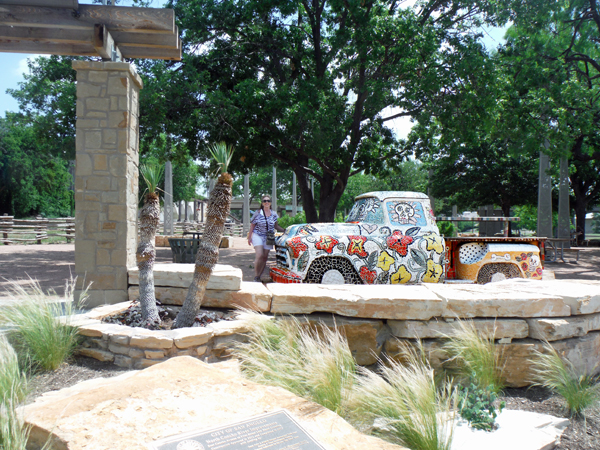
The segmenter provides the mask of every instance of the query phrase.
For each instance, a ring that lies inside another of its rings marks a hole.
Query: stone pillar
[[[243,213],[242,211],[243,233],[246,237],[250,228],[250,201],[249,178],[249,174],[244,175],[243,194]]]
[[[179,201],[178,210],[178,222],[182,222],[185,218],[185,204],[183,200],[181,200]]]
[[[541,151],[540,150],[539,159],[539,174],[538,197],[537,235],[539,237],[553,238],[552,215],[552,182],[551,177],[548,173],[550,166],[549,156]],[[549,144],[545,147],[548,148]]]
[[[292,182],[292,206],[291,217],[295,217],[297,213],[297,202],[296,179],[296,175],[297,174],[293,173]]]
[[[570,216],[569,193],[569,189],[570,185],[569,180],[569,165],[567,157],[561,157],[560,162],[559,198],[558,207],[558,221],[557,238],[570,239],[571,234],[570,231]],[[567,248],[570,248],[570,240],[563,245]]]
[[[136,266],[138,185],[139,144],[138,133],[138,97],[143,82],[129,63],[110,62],[72,61],[73,68],[77,71],[75,215],[76,232],[75,239],[75,271],[77,278],[75,297],[79,298],[84,287],[92,283],[88,291],[89,296],[86,306],[91,307],[101,304],[122,302],[128,299],[128,286],[127,269]]]
[[[171,161],[167,161],[165,165],[165,184],[164,207],[163,235],[170,236],[174,235],[174,221],[173,196],[172,173],[172,165]]]
[[[277,180],[276,173],[276,169],[273,165],[272,180],[272,188],[271,201],[272,199],[271,209],[277,213],[277,188],[276,184]]]

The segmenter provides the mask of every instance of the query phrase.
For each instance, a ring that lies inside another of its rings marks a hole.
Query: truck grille
[[[288,257],[288,253],[286,247],[277,245],[276,248],[276,262],[278,267],[287,268],[289,269]]]

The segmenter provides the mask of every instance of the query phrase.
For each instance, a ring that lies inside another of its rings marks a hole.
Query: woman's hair
[[[272,200],[270,195],[263,195],[261,198],[261,204],[262,202],[262,201],[266,199],[271,200]]]

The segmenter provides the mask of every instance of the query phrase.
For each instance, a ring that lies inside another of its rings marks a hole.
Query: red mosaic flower
[[[367,266],[362,266],[359,274],[362,280],[366,282],[368,284],[373,284],[375,280],[376,276],[376,271],[370,271]]]
[[[298,258],[302,253],[308,249],[307,245],[302,242],[302,237],[298,236],[288,240],[288,244],[292,251],[293,255],[294,258]]]
[[[527,263],[524,261],[522,262],[521,263],[521,267],[523,271],[527,271],[529,267]]]
[[[315,247],[319,250],[323,250],[327,252],[328,253],[332,253],[333,248],[337,245],[339,241],[334,238],[330,236],[321,236],[320,240],[315,244]]]
[[[541,277],[543,273],[543,272],[541,268],[537,268],[535,274],[538,274],[536,275]]]
[[[408,251],[408,246],[413,242],[413,238],[410,236],[404,236],[401,231],[395,231],[392,235],[387,238],[387,244],[389,248],[391,248],[397,252],[402,256],[406,256]]]
[[[368,253],[364,249],[364,244],[367,239],[365,236],[348,236],[350,242],[349,243],[347,253],[350,254],[356,254],[361,257],[364,258],[368,256]]]
[[[526,260],[527,258],[527,254],[523,253],[521,253],[521,255],[520,255],[522,260]]]

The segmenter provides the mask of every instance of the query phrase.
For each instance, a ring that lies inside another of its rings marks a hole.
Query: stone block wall
[[[510,386],[524,386],[532,383],[531,363],[537,351],[542,351],[544,341],[548,341],[582,372],[597,373],[600,369],[600,282],[554,280],[544,281],[510,280],[482,285],[347,286],[263,284],[241,281],[239,270],[229,266],[217,266],[205,295],[204,306],[219,308],[243,307],[272,315],[293,315],[303,322],[335,327],[345,335],[356,361],[362,365],[372,365],[380,358],[402,359],[403,344],[411,345],[420,340],[434,367],[440,367],[444,361],[444,338],[453,334],[460,325],[459,319],[469,319],[481,333],[494,332],[496,343],[503,353],[505,379]],[[245,339],[246,326],[242,320],[212,324],[206,332],[203,328],[193,328],[186,332],[211,337],[194,348],[182,348],[173,332],[157,332],[165,346],[157,349],[145,344],[145,339],[131,337],[155,332],[99,323],[83,324],[81,332],[86,338],[82,353],[100,359],[106,359],[127,367],[141,367],[165,360],[177,354],[186,354],[210,361],[228,358],[237,342]],[[155,277],[157,298],[165,305],[182,305],[193,274],[191,265],[169,265],[158,265]],[[131,301],[138,297],[138,288],[133,283],[129,291]],[[132,270],[130,282],[137,283],[136,271]]]
[[[76,296],[90,283],[88,306],[125,301],[127,297],[127,268],[135,264],[137,237],[138,167],[138,100],[142,82],[129,63],[74,61],[73,66],[77,73],[75,211],[76,232],[75,245],[75,268],[78,281]]]

